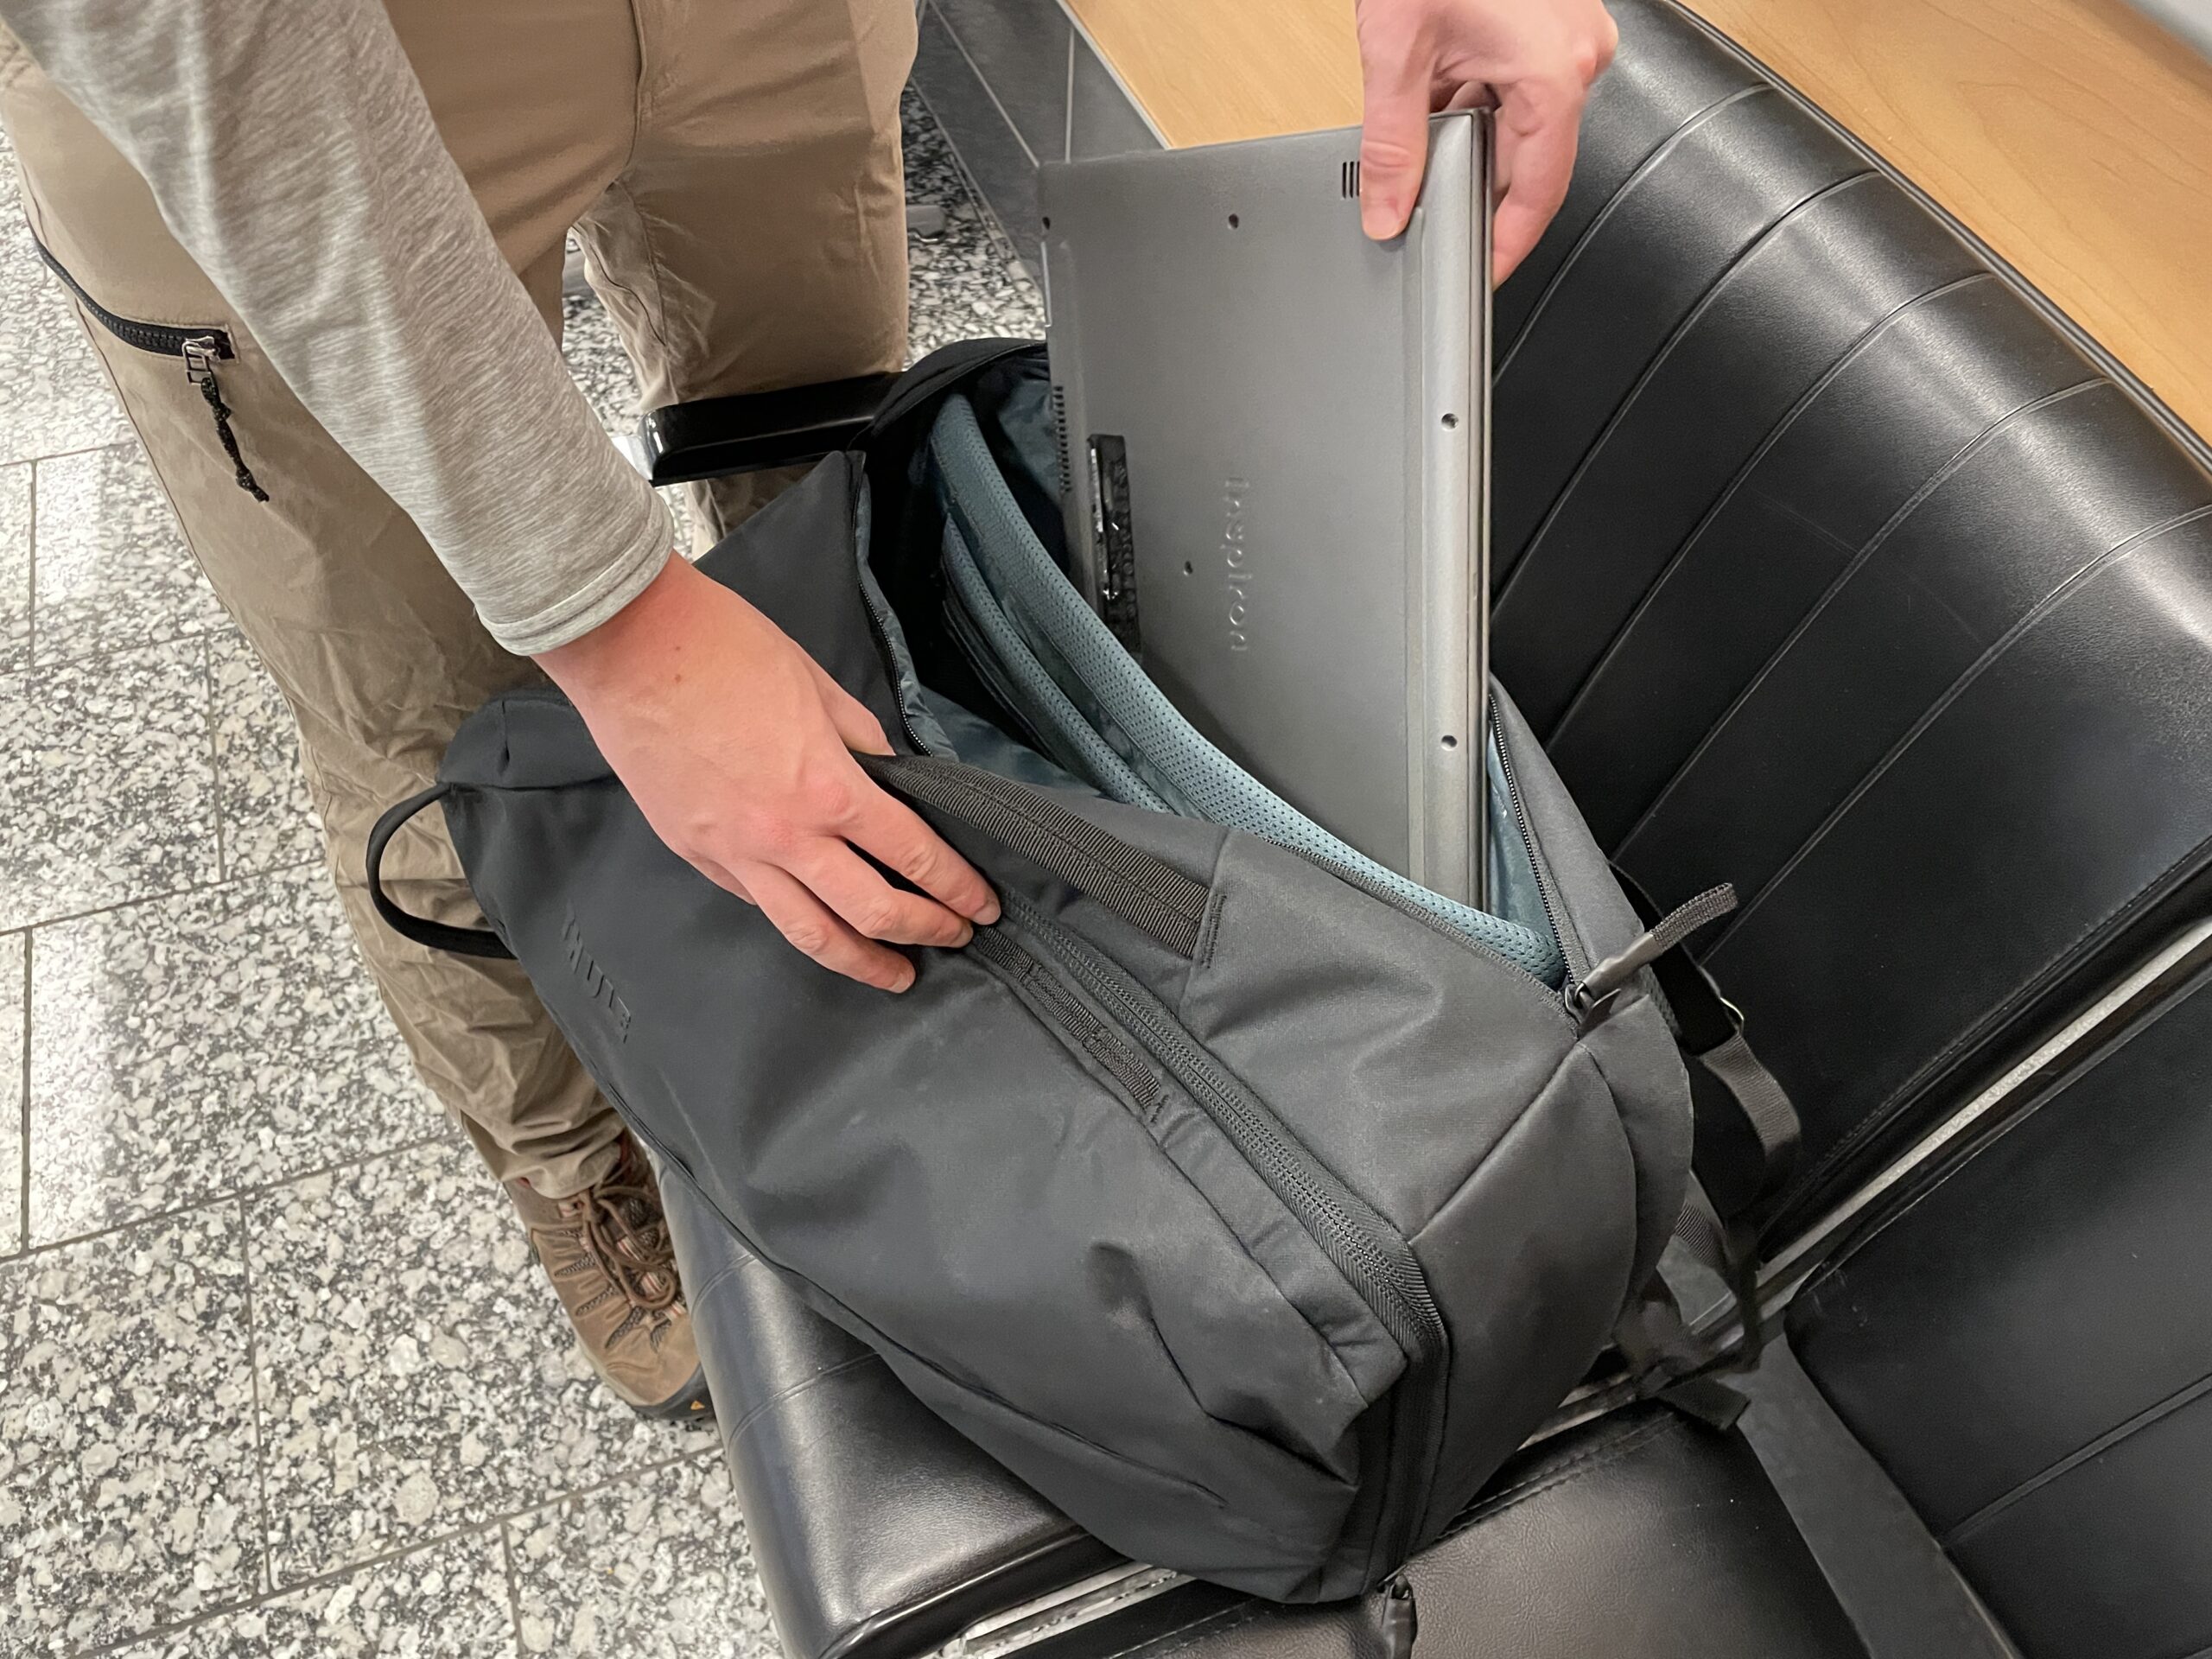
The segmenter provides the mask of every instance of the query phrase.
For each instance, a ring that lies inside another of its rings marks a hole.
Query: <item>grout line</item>
[[[269,1605],[276,1601],[317,1589],[417,1553],[442,1548],[454,1542],[490,1532],[502,1522],[495,1518],[435,1535],[406,1546],[366,1557],[302,1580],[281,1589],[212,1607],[192,1616],[128,1633],[99,1647],[80,1650],[86,1659],[116,1652],[139,1643],[160,1640],[202,1626],[216,1619]]]
[[[26,671],[46,674],[104,666],[116,659],[211,640],[217,634],[232,630],[232,625],[226,619],[183,623],[175,632],[161,633],[156,637],[137,638],[91,650],[79,651],[48,660],[29,662]]]
[[[238,872],[236,876],[189,883],[181,887],[134,895],[80,910],[25,920],[11,931],[28,931],[113,913],[140,905],[149,905],[213,892],[227,887],[240,886],[253,879],[287,874],[322,863],[319,855],[257,869]]]
[[[28,543],[27,548],[27,583],[25,595],[25,641],[22,662],[27,682],[37,665],[37,543],[39,485],[39,463],[29,463]]]
[[[918,85],[908,84],[937,132],[957,178],[995,251],[1002,253],[1001,265],[1018,260],[1019,252],[962,154],[925,93]]]
[[[37,465],[43,462],[69,459],[114,450],[126,451],[135,454],[143,453],[143,447],[134,435],[117,441],[87,446],[73,449],[34,455],[18,455],[4,461],[0,461],[0,465]]]
[[[402,1142],[327,1164],[285,1174],[276,1179],[209,1194],[168,1209],[133,1217],[108,1226],[31,1246],[0,1266],[12,1267],[42,1255],[160,1223],[172,1221],[226,1204],[260,1197],[310,1179],[360,1167],[385,1158],[401,1156],[435,1146],[452,1144],[450,1135],[442,1132]]]
[[[31,931],[22,931],[23,967],[19,1120],[20,1203],[18,1232],[14,1255],[27,1255],[30,1249],[32,1170],[31,1154],[32,999],[34,942]]]
[[[208,757],[210,763],[210,807],[213,822],[215,861],[218,882],[228,880],[230,874],[226,845],[223,775],[219,753],[219,722],[213,658],[213,639],[208,634],[200,635],[200,668],[206,695],[205,709]]]
[[[514,1558],[513,1541],[510,1524],[504,1519],[499,1523],[499,1534],[512,1637],[518,1653],[521,1651],[522,1637],[518,1586]]]
[[[36,554],[37,486],[35,474],[32,495],[33,546],[30,557],[31,575],[24,658],[16,674],[48,674],[104,666],[118,659],[143,655],[199,641],[211,641],[219,634],[237,632],[236,624],[226,615],[163,623],[164,627],[175,626],[175,632],[160,632],[147,637],[137,637],[41,659],[36,652],[39,609],[36,595]]]
[[[187,1618],[130,1632],[99,1647],[82,1650],[86,1659],[189,1630],[226,1616],[252,1610],[299,1594],[340,1583],[375,1567],[467,1539],[482,1536],[529,1515],[576,1499],[588,1497],[673,1468],[707,1454],[689,1451],[632,1466],[599,1482],[553,1494],[443,1533],[435,1534],[307,1577],[269,1593],[208,1609]]]
[[[251,1266],[252,1243],[244,1194],[232,1200],[238,1204],[241,1274],[252,1421],[252,1439],[259,1518],[261,1579],[264,1592],[274,1591],[273,1566],[274,1552],[267,1483],[266,1430],[260,1389],[260,1366]]]

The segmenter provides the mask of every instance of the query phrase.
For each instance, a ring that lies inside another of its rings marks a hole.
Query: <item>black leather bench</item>
[[[1664,904],[1732,878],[1745,903],[1705,955],[1806,1118],[1807,1160],[1769,1237],[1771,1292],[1798,1363],[2017,1648],[2035,1659],[2183,1659],[2212,1648],[2212,969],[2193,927],[2212,914],[2212,473],[2205,448],[1969,238],[1759,68],[1662,0],[1616,0],[1623,47],[1592,104],[1572,196],[1543,244],[1498,298],[1496,663],[1616,858]],[[1370,1627],[1353,1610],[1274,1610],[1199,1586],[1159,1586],[1116,1561],[909,1400],[868,1353],[798,1305],[716,1221],[670,1193],[728,1454],[780,1635],[797,1659],[905,1659],[963,1637],[963,1651],[1359,1653]],[[1806,1532],[1853,1537],[1848,1494],[1783,1497],[1745,1439],[1638,1406],[1526,1449],[1450,1535],[1414,1566],[1425,1653],[1461,1656],[1863,1656],[1885,1586],[1848,1583],[1851,1550],[1808,1548]]]

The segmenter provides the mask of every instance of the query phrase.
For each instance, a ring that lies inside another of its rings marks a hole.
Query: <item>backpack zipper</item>
[[[222,398],[214,365],[217,360],[234,359],[236,353],[229,334],[221,328],[146,323],[118,315],[96,301],[41,242],[34,237],[34,244],[41,258],[105,330],[118,340],[148,354],[179,359],[189,380],[209,406],[219,442],[233,467],[236,484],[259,502],[270,499],[244,459],[231,423],[232,411]]]
[[[861,765],[879,783],[887,783],[914,801],[935,806],[988,833],[1000,843],[1033,861],[1188,962],[1196,957],[1210,900],[1208,887],[1164,861],[1076,815],[1045,790],[951,761],[923,756],[895,760],[863,756]]]
[[[1409,1553],[1427,1505],[1441,1421],[1439,1408],[1449,1338],[1419,1261],[1395,1228],[1347,1189],[1193,1039],[1142,987],[1016,895],[1006,894],[1001,904],[1021,932],[1037,940],[1197,1102],[1336,1265],[1407,1356],[1406,1402],[1412,1414],[1395,1439],[1390,1486],[1410,1483],[1421,1497],[1401,1509],[1404,1520],[1388,1553],[1398,1559]],[[979,940],[997,931],[977,930]]]
[[[1124,1030],[1192,1096],[1340,1270],[1408,1357],[1389,1489],[1417,1489],[1420,1500],[1401,1506],[1402,1522],[1386,1553],[1398,1560],[1410,1554],[1429,1503],[1442,1428],[1441,1401],[1450,1339],[1422,1268],[1403,1238],[1275,1123],[1273,1114],[1224,1075],[1203,1049],[1146,992],[1011,893],[1000,895],[1006,914],[1046,946],[1065,970],[1120,1019]],[[880,663],[896,686],[899,668],[885,619],[869,588],[855,577]],[[1005,970],[1002,924],[976,930],[969,948]],[[1529,841],[1548,918],[1559,933],[1556,916],[1507,764],[1506,774],[1521,833]],[[896,696],[899,733],[912,756],[931,753],[912,728],[902,701]],[[1078,1021],[1070,1033],[1119,1081],[1120,1072],[1091,1047],[1092,1031]],[[1469,947],[1509,960],[1433,918],[1426,918]],[[1351,885],[1391,902],[1386,893],[1356,880]],[[1318,865],[1346,880],[1348,874],[1317,859]],[[1033,989],[1048,976],[1024,974]],[[1007,942],[1025,958],[1032,954],[1018,942]],[[1560,933],[1563,954],[1573,948]]]
[[[1573,1023],[1568,1000],[1574,984],[1571,971],[1559,992],[1493,946],[1459,928],[1439,915],[1347,865],[1318,852],[1301,848],[1289,849],[1345,884],[1384,904],[1461,947],[1505,966],[1522,979],[1534,985],[1552,1013]]]
[[[1071,995],[1039,960],[994,927],[977,929],[969,944],[973,953],[1039,1004],[1050,1022],[1056,1025],[1108,1073],[1129,1097],[1140,1115],[1148,1124],[1164,1100],[1160,1084],[1135,1047]]]
[[[1563,983],[1557,992],[1508,957],[1341,862],[1304,849],[1290,849],[1344,882],[1431,927],[1433,931],[1494,959],[1535,982],[1548,1000],[1555,999],[1557,1011],[1572,1022],[1580,974],[1589,966],[1579,944],[1562,925],[1549,877],[1536,849],[1532,830],[1523,809],[1500,722],[1493,708],[1489,724],[1497,748],[1516,827],[1529,856],[1543,912],[1568,966]],[[869,585],[855,578],[880,659],[895,687],[899,667],[890,644],[889,630]],[[898,705],[899,734],[906,739],[910,754],[931,754],[907,720],[903,699],[893,697]],[[867,473],[864,465],[856,474],[863,482]]]
[[[881,665],[890,685],[897,720],[898,735],[905,740],[908,755],[926,756],[932,753],[915,732],[907,713],[905,698],[899,695],[900,665],[892,647],[887,621],[879,608],[872,582],[862,580],[856,566],[853,577]],[[858,493],[868,487],[865,458],[855,467],[853,487],[855,524],[859,521]],[[868,549],[860,549],[859,558],[869,557]]]

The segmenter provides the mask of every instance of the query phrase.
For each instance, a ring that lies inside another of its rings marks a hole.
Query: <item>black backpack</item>
[[[995,883],[1006,916],[963,951],[921,950],[913,988],[893,998],[823,970],[658,841],[556,690],[530,688],[495,698],[461,727],[432,791],[393,808],[371,842],[371,886],[388,921],[426,944],[518,957],[574,1048],[638,1136],[809,1304],[876,1350],[914,1394],[1089,1530],[1131,1557],[1285,1601],[1343,1598],[1383,1582],[1607,1357],[1582,1400],[1685,1389],[1715,1357],[1686,1340],[1654,1276],[1690,1180],[1692,1094],[1647,963],[1695,976],[1672,945],[1732,900],[1716,893],[1648,931],[1509,699],[1495,699],[1498,916],[1472,918],[1297,834],[1262,835],[1105,796],[1076,743],[988,642],[1025,625],[1018,594],[998,617],[946,563],[1027,536],[1058,557],[1057,481],[1040,348],[979,341],[939,353],[902,378],[868,429],[715,549],[701,567],[763,609],[876,714],[902,753],[869,766]],[[391,833],[437,800],[492,932],[442,926],[399,913],[375,879]],[[1103,704],[1091,711],[1135,772],[1168,789],[1190,756],[1145,753]],[[1005,486],[981,502],[969,472],[986,452]]]

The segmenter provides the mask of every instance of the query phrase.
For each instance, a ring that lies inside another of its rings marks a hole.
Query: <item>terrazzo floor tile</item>
[[[309,798],[301,766],[296,726],[278,690],[245,639],[226,629],[210,636],[208,644],[222,871],[226,875],[283,868],[321,858],[321,824]]]
[[[0,931],[211,880],[217,872],[206,645],[194,639],[0,676]]]
[[[37,514],[35,550],[35,661],[50,663],[201,633],[226,624],[225,613],[188,549],[143,451],[134,443],[40,461],[35,468]]]
[[[906,129],[906,193],[911,200],[934,203],[946,209],[946,228],[937,237],[909,237],[911,359],[958,340],[994,335],[1042,338],[1044,321],[1041,295],[1016,261],[1013,246],[971,194],[942,131],[910,88],[901,106]]]
[[[367,1659],[371,1656],[393,1656],[397,1659],[512,1659],[515,1648],[502,1542],[495,1528],[451,1540],[160,1637],[116,1649],[118,1659]]]
[[[0,461],[57,454],[130,440],[132,434],[57,279],[41,264],[23,213],[12,150],[0,140],[0,384],[8,389],[0,401]]]
[[[0,467],[0,672],[10,672],[28,665],[30,639],[32,563],[32,467],[27,463]]]
[[[26,989],[27,946],[24,934],[0,935],[0,1256],[13,1255],[23,1248],[22,1187],[22,1109],[24,1019],[28,1001]]]
[[[0,1267],[0,1652],[21,1655],[80,1651],[249,1597],[259,1588],[262,1567],[248,1331],[249,1306],[237,1205],[227,1203]]]
[[[626,445],[637,437],[641,410],[637,378],[609,315],[594,295],[587,293],[564,301],[563,356],[571,375],[596,412],[604,429]],[[687,550],[691,548],[692,524],[686,492],[680,486],[669,486],[659,492],[674,520],[674,546]]]
[[[713,1443],[710,1429],[649,1425],[613,1398],[592,1373],[505,1198],[467,1149],[442,1143],[255,1195],[248,1199],[272,1564],[277,1588],[429,1536],[480,1523]]]
[[[448,1133],[448,1121],[416,1077],[358,955],[328,878],[319,863],[47,925],[35,933],[30,1005],[30,1226],[34,1243],[58,1241]]]
[[[780,1652],[727,1472],[717,1453],[658,1470],[602,1491],[579,1496],[509,1522],[521,1649],[526,1654],[620,1656],[620,1659],[776,1659]]]
[[[611,316],[594,294],[585,293],[565,299],[562,351],[570,374],[609,433],[624,437],[634,435],[641,410],[637,378]]]

